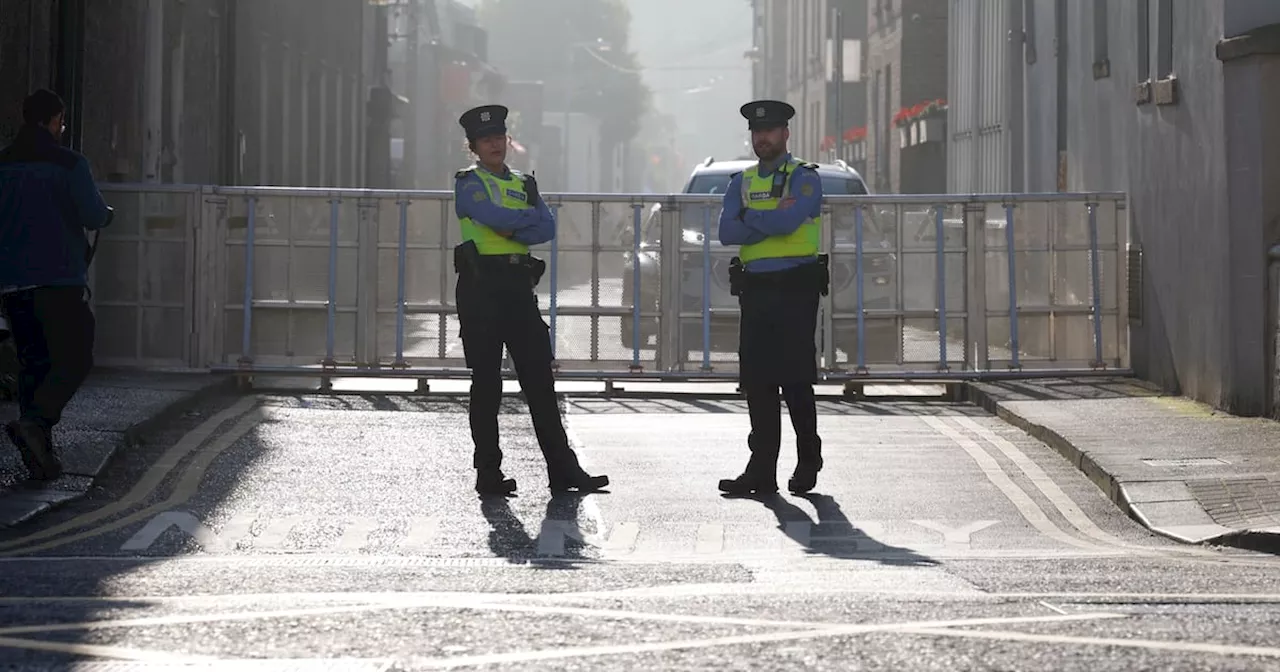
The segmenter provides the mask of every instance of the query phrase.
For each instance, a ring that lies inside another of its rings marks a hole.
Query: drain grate
[[[1146,459],[1140,460],[1145,464],[1156,467],[1177,468],[1195,468],[1221,466],[1230,464],[1231,463],[1217,458],[1207,457],[1191,458],[1155,459]]]
[[[1266,529],[1280,526],[1280,481],[1264,477],[1247,478],[1198,480],[1187,482],[1188,488],[1215,522],[1228,527],[1246,529]]]

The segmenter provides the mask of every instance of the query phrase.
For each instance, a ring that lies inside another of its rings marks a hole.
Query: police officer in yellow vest
[[[819,296],[828,292],[827,256],[820,254],[820,215],[823,193],[816,166],[793,158],[786,146],[790,136],[788,125],[796,110],[784,102],[764,100],[745,104],[740,111],[747,120],[758,164],[732,177],[725,194],[719,224],[720,243],[740,246],[739,255],[732,260],[730,270],[731,291],[740,298],[740,383],[747,399],[751,424],[748,466],[738,478],[721,480],[719,489],[730,495],[768,495],[778,492],[776,472],[781,440],[780,394],[785,400],[797,440],[797,465],[788,485],[793,493],[807,493],[816,486],[817,475],[823,465],[813,386],[817,379],[815,336]]]
[[[455,269],[459,274],[456,297],[464,355],[472,376],[469,412],[477,476],[475,488],[481,495],[506,496],[516,491],[516,481],[503,474],[498,425],[502,391],[501,363],[504,344],[511,356],[532,417],[535,432],[545,460],[551,493],[596,491],[608,485],[607,476],[591,476],[582,469],[565,433],[555,395],[549,327],[539,312],[535,290],[546,264],[529,254],[529,246],[547,242],[555,236],[555,217],[538,193],[535,179],[508,168],[505,163],[509,140],[506,127],[507,107],[489,104],[469,110],[458,119],[478,163],[456,173],[454,197],[463,243],[455,249]]]

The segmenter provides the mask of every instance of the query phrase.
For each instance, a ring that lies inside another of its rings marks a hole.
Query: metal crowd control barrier
[[[117,223],[105,233],[96,265],[95,292],[103,352],[112,364],[182,367],[274,376],[444,378],[468,376],[458,333],[451,248],[461,241],[450,192],[109,185],[103,190],[118,212]],[[823,205],[823,249],[830,257],[832,288],[823,301],[815,344],[824,380],[951,380],[1130,373],[1125,256],[1128,229],[1123,194],[830,196]],[[534,250],[548,260],[548,272],[536,290],[552,339],[559,377],[596,380],[736,380],[738,303],[728,292],[727,263],[737,250],[720,245],[716,234],[722,195],[546,194],[559,222],[557,239]]]

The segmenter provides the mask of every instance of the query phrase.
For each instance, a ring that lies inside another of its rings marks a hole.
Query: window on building
[[[1157,55],[1157,79],[1164,80],[1170,78],[1173,73],[1173,0],[1160,0],[1158,14]]]
[[[1109,51],[1109,5],[1108,0],[1094,0],[1093,15],[1094,22],[1093,29],[1093,69],[1095,79],[1108,78],[1110,74]]]
[[[844,39],[843,44],[843,52],[841,56],[841,64],[843,68],[842,79],[843,83],[857,82],[861,81],[860,77],[861,69],[862,41],[855,39]],[[826,81],[834,84],[836,77],[835,66],[838,62],[834,53],[835,43],[830,39],[826,41],[827,47],[827,64]]]

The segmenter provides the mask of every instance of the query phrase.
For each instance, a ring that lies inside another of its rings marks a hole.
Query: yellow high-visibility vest
[[[743,263],[766,258],[805,257],[816,256],[820,249],[820,223],[817,218],[809,217],[791,234],[770,237],[758,243],[741,246],[739,256]],[[781,197],[772,197],[774,175],[760,176],[758,163],[742,173],[742,195],[744,206],[752,210],[776,210],[780,202],[790,196],[791,176],[796,168],[815,169],[815,165],[793,158],[777,170],[787,170]]]
[[[485,170],[477,170],[474,166],[454,174],[456,179],[463,179],[466,175],[474,173],[482,182],[488,199],[497,206],[509,209],[530,209],[523,176],[515,170],[511,170],[509,178],[501,178]],[[481,222],[465,217],[460,219],[461,233],[464,242],[474,241],[480,255],[528,254],[530,248],[521,242],[502,236]]]

